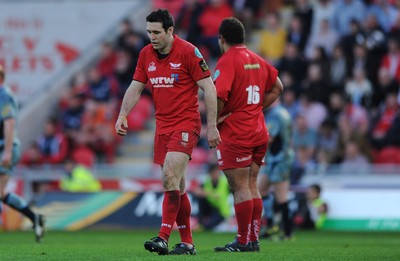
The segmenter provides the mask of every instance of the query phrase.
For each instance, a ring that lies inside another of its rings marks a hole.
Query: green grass
[[[217,234],[205,232],[193,232],[198,256],[159,256],[144,250],[143,242],[156,235],[156,231],[92,231],[70,232],[60,232],[50,231],[41,244],[34,243],[33,232],[0,232],[0,260],[119,260],[228,260],[232,261],[237,260],[319,260],[347,260],[351,261],[362,260],[400,260],[400,233],[334,232],[327,232],[323,231],[313,232],[296,231],[296,238],[295,242],[274,242],[261,240],[261,253],[214,253],[213,248],[218,245],[222,245],[232,240],[235,234],[230,233]],[[179,239],[178,231],[173,231],[170,241],[170,249]]]

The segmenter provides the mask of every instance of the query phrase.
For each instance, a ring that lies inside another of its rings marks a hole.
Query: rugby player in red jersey
[[[190,224],[190,218],[191,206],[185,190],[185,171],[192,152],[198,141],[201,127],[200,116],[198,109],[198,90],[199,86],[204,92],[204,99],[207,110],[207,137],[210,148],[214,148],[220,144],[221,140],[216,126],[217,106],[216,89],[210,77],[209,69],[200,52],[195,46],[173,34],[174,26],[174,19],[167,10],[155,10],[146,17],[148,35],[151,43],[142,49],[132,81],[124,96],[118,119],[115,126],[116,132],[120,135],[126,135],[127,121],[126,117],[136,104],[146,84],[151,88],[155,108],[156,126],[154,148],[154,163],[161,165],[163,177],[164,197],[162,207],[162,223],[158,236],[144,243],[146,250],[160,254],[196,254],[193,242]],[[181,242],[176,245],[172,251],[168,251],[168,240],[175,221],[177,223],[181,238]]]
[[[245,34],[243,25],[237,18],[225,18],[221,24],[219,30],[219,44],[223,54],[217,64],[214,77],[214,82],[217,88],[218,104],[218,114],[222,117],[226,117],[218,127],[223,142],[217,148],[217,156],[220,169],[224,171],[234,196],[234,206],[238,227],[237,238],[232,242],[220,247],[216,247],[215,251],[241,252],[246,251],[259,251],[258,235],[262,208],[262,200],[258,190],[257,181],[258,174],[267,150],[268,138],[268,132],[264,118],[263,111],[277,99],[284,90],[276,69],[256,54],[246,48],[244,44]]]

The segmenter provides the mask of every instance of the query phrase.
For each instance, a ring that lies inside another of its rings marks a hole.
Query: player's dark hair
[[[155,23],[153,22],[158,22],[162,24],[163,29],[167,32],[168,28],[172,27],[170,26],[174,27],[174,20],[172,16],[167,10],[159,9],[158,9],[149,14],[146,18],[146,22]]]
[[[321,186],[318,184],[313,184],[309,186],[311,187],[310,188],[314,189],[319,195],[321,192]]]
[[[227,44],[231,46],[239,44],[243,44],[245,39],[245,30],[243,25],[238,19],[233,17],[230,17],[223,20],[219,28],[219,34],[224,37],[225,41],[226,40]]]

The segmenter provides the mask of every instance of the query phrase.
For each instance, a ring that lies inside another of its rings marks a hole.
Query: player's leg
[[[263,205],[260,192],[259,191],[257,182],[260,168],[260,164],[253,162],[250,168],[249,187],[251,192],[253,204],[252,220],[251,223],[250,237],[249,239],[253,248],[253,250],[258,252],[260,250],[259,241],[259,237],[260,227]]]
[[[176,221],[181,238],[181,242],[175,245],[173,250],[170,251],[169,254],[178,255],[182,254],[186,254],[195,255],[196,251],[194,247],[190,222],[191,206],[188,196],[185,190],[186,184],[186,180],[184,175],[180,182],[180,194],[181,192],[180,201],[180,206],[176,219]]]
[[[250,168],[252,161],[253,148],[238,146],[234,144],[222,143],[217,147],[217,156],[219,167],[224,173],[227,178],[230,188],[233,194],[235,214],[238,226],[238,231],[237,238],[232,242],[221,247],[216,247],[215,252],[223,251],[236,252],[251,251],[252,249],[250,245],[248,245],[250,232],[253,209],[252,195],[249,186]]]
[[[242,252],[251,251],[252,249],[250,245],[248,245],[249,241],[253,206],[252,196],[251,192],[249,188],[249,175],[250,167],[246,167],[242,168],[230,169],[224,170],[224,173],[227,178],[229,184],[234,197],[234,208],[238,226],[237,236],[236,240],[222,247],[216,247],[214,251],[221,252],[219,251]]]
[[[275,195],[278,206],[277,207],[280,212],[281,212],[282,216],[282,224],[284,235],[283,233],[283,238],[286,239],[290,239],[292,238],[293,226],[292,215],[290,212],[288,204],[288,194],[290,186],[289,181],[288,179],[287,179],[283,181],[275,184]]]
[[[271,185],[270,184],[269,177],[268,173],[270,173],[272,169],[270,165],[267,165],[259,176],[258,181],[258,187],[260,194],[262,198],[262,202],[264,211],[264,217],[266,220],[266,224],[265,231],[259,236],[262,238],[270,238],[274,225],[273,223],[274,219],[273,218],[274,214],[273,207],[274,197],[270,190]]]
[[[151,252],[156,252],[161,255],[168,254],[168,241],[174,224],[180,207],[181,198],[180,197],[180,190],[179,186],[188,162],[189,158],[187,154],[179,152],[168,152],[165,157],[164,164],[162,168],[162,179],[164,191],[164,197],[162,205],[162,218],[160,231],[157,237],[145,242],[145,249]]]
[[[250,168],[249,185],[250,191],[252,195],[253,205],[252,219],[251,226],[250,238],[251,246],[253,247],[253,251],[259,251],[260,249],[259,240],[260,224],[263,207],[261,196],[258,186],[258,178],[260,170],[261,165],[263,164],[265,155],[267,150],[267,144],[255,147],[253,153],[253,161],[251,164]]]
[[[12,153],[13,153],[12,160],[12,166],[7,168],[0,165],[0,201],[14,209],[22,214],[28,218],[32,221],[33,227],[35,233],[36,241],[40,242],[44,234],[44,218],[42,215],[38,215],[34,213],[24,199],[14,193],[7,193],[5,189],[9,179],[9,176],[12,172],[14,167],[17,163],[19,159],[19,145],[14,145]],[[0,157],[3,155],[0,153]]]

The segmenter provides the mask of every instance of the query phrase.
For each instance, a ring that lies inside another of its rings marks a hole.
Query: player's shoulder
[[[202,58],[202,56],[198,48],[191,43],[185,40],[178,37],[176,37],[175,40],[177,46],[176,47],[177,51],[181,54],[186,55],[195,55],[199,57],[200,58]]]
[[[140,52],[142,54],[147,55],[151,53],[152,51],[153,53],[153,48],[151,44],[146,44],[148,45],[144,46]]]

